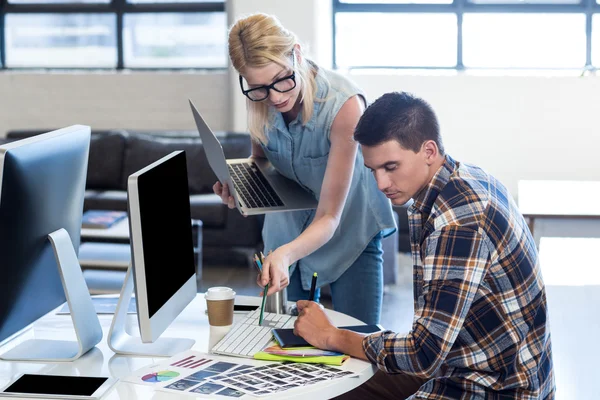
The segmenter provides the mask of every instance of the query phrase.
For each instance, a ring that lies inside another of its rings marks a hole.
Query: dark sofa
[[[254,251],[262,249],[261,234],[263,218],[259,216],[244,217],[236,210],[231,210],[221,203],[221,199],[212,192],[212,185],[218,180],[210,168],[202,147],[202,143],[196,131],[164,131],[107,130],[103,131],[92,131],[84,207],[85,210],[92,209],[127,210],[127,200],[126,189],[128,176],[175,150],[186,150],[192,219],[203,221],[203,264],[243,264]],[[249,135],[242,133],[221,132],[216,133],[227,158],[245,158],[250,154],[251,146]],[[406,207],[394,207],[399,219],[397,241],[392,247],[389,242],[384,244],[386,263],[394,265],[392,252],[399,251],[405,252],[410,251]],[[50,130],[22,130],[8,132],[6,138],[0,142],[17,140]],[[395,282],[395,270],[386,267],[385,282]]]
[[[244,263],[248,255],[261,247],[262,216],[243,217],[237,210],[231,210],[222,204],[220,197],[213,193],[212,188],[217,179],[210,168],[202,147],[202,143],[196,131],[174,131],[144,132],[129,130],[111,130],[109,131],[93,131],[91,139],[84,209],[127,210],[127,196],[126,192],[128,176],[175,150],[186,150],[188,177],[192,218],[201,220],[203,224],[203,263],[237,264]],[[250,140],[247,134],[222,132],[217,134],[227,158],[242,158],[250,155]],[[9,131],[6,138],[10,142],[47,131],[28,131]]]

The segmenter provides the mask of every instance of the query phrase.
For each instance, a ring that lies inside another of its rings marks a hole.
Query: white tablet
[[[117,379],[104,377],[71,376],[55,375],[21,374],[15,380],[10,383],[0,391],[0,396],[9,397],[44,398],[45,399],[80,399],[84,400],[99,399],[117,382]]]

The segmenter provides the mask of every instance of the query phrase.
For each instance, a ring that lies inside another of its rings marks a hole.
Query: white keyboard
[[[263,326],[259,325],[260,308],[247,314],[243,320],[235,324],[225,337],[212,348],[212,353],[234,356],[250,358],[267,346],[272,341],[272,328],[293,328],[296,317],[294,316],[271,313],[264,313]]]

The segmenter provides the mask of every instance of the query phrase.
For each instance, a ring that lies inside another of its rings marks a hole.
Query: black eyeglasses
[[[252,101],[261,101],[267,99],[271,89],[281,93],[289,92],[296,87],[295,72],[295,56],[292,50],[293,66],[293,70],[291,74],[277,80],[270,84],[246,90],[244,89],[242,76],[239,74],[239,80],[242,93]]]

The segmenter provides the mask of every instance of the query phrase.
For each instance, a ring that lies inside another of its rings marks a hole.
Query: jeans
[[[380,233],[375,236],[356,260],[336,281],[330,284],[333,306],[334,310],[349,315],[362,321],[367,324],[378,324],[380,320],[383,294],[383,253],[381,240],[383,235]],[[307,300],[309,296],[309,291],[303,289],[301,284],[299,268],[296,268],[290,279],[287,293],[289,301]],[[320,299],[320,289],[316,289],[314,299],[317,303]]]

